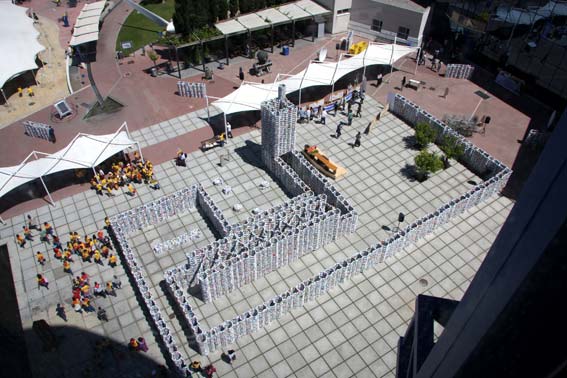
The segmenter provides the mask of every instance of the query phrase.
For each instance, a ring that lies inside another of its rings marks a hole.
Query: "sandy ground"
[[[46,64],[42,67],[41,64],[37,72],[36,79],[39,85],[35,85],[31,73],[24,74],[8,83],[5,91],[8,98],[8,105],[0,106],[0,128],[6,127],[17,120],[24,118],[57,101],[66,97],[70,94],[67,87],[66,76],[66,68],[65,53],[59,42],[59,29],[57,24],[53,21],[45,17],[39,16],[39,22],[35,24],[36,29],[40,32],[39,41],[47,49],[39,54],[39,59]],[[24,88],[28,86],[32,87],[35,96],[29,97]],[[24,89],[24,96],[20,97],[15,89],[20,85]],[[10,84],[14,87],[10,90]]]

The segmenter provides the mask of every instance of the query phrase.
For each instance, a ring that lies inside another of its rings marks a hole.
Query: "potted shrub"
[[[440,157],[436,154],[428,151],[424,148],[414,159],[416,170],[416,178],[420,183],[428,179],[430,173],[435,173],[443,168],[443,163]]]
[[[440,148],[444,154],[443,159],[444,169],[450,168],[450,159],[458,160],[462,156],[464,152],[464,148],[462,144],[458,141],[457,137],[451,135],[447,135],[443,138]]]
[[[427,123],[421,122],[416,124],[415,129],[415,136],[416,142],[420,149],[425,149],[428,145],[434,141],[437,135],[436,131]]]
[[[153,50],[149,50],[147,54],[151,61],[153,62],[154,66],[152,72],[152,76],[155,76],[157,73],[157,67],[156,63],[159,58],[158,54],[152,49]]]

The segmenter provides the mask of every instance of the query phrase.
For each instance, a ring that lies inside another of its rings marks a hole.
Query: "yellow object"
[[[352,45],[349,50],[349,54],[354,55],[358,54],[364,51],[368,46],[368,42],[366,41],[362,41]]]

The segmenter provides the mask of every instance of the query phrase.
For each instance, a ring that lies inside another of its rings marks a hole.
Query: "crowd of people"
[[[129,195],[134,196],[138,193],[133,184],[148,184],[154,189],[160,189],[159,181],[155,178],[151,161],[141,159],[138,152],[134,152],[134,158],[130,159],[128,154],[124,154],[124,160],[114,160],[106,173],[102,167],[98,171],[90,181],[92,189],[96,190],[97,194],[102,195],[106,193],[109,196],[114,196],[113,191],[117,191],[121,187],[127,187]]]

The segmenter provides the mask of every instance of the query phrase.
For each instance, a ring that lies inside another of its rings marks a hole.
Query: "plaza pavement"
[[[512,206],[512,201],[500,196],[491,199],[449,223],[401,255],[343,284],[318,300],[292,312],[263,330],[236,342],[237,361],[231,366],[221,361],[218,351],[204,359],[185,347],[186,355],[217,366],[219,377],[392,377],[395,370],[397,341],[411,319],[416,295],[422,293],[456,299],[462,296]],[[331,138],[337,124],[345,116],[327,117],[327,126],[315,124],[298,125],[296,149],[306,143],[319,145],[328,156],[348,170],[348,175],[335,184],[350,199],[360,215],[357,231],[235,292],[208,305],[197,302],[202,319],[210,326],[240,313],[306,278],[386,237],[389,233],[382,226],[394,227],[398,212],[403,211],[410,222],[469,189],[471,180],[481,180],[457,163],[423,183],[411,182],[402,172],[406,164],[412,164],[416,151],[406,148],[403,137],[413,133],[409,127],[392,115],[384,116],[368,137],[363,136],[361,148],[352,149],[350,145],[357,131],[362,131],[379,106],[369,98],[365,102],[362,119],[355,119],[352,126],[344,126],[341,140]],[[188,168],[177,167],[169,160],[156,165],[155,171],[163,189],[156,191],[139,185],[138,196],[130,197],[121,192],[116,197],[99,197],[92,191],[83,191],[63,199],[54,207],[44,205],[30,212],[37,219],[50,222],[65,242],[69,230],[89,235],[102,227],[104,218],[198,182],[202,183],[231,221],[242,220],[256,207],[266,209],[287,200],[286,194],[260,167],[260,130],[235,136],[224,149],[189,153]],[[101,324],[93,314],[75,314],[70,308],[71,281],[46,245],[38,242],[23,249],[17,248],[12,237],[22,229],[24,214],[7,219],[7,225],[0,226],[0,240],[8,245],[23,325],[28,330],[33,320],[44,319],[55,326],[63,323],[55,315],[56,302],[65,302],[70,325],[107,337],[124,345],[130,337],[145,336],[150,348],[149,357],[162,364],[164,359],[121,265],[115,268],[77,262],[71,264],[74,272],[86,271],[95,280],[108,280],[116,273],[124,283],[116,298],[96,299],[96,305],[107,308],[110,322]],[[173,313],[159,284],[164,270],[183,261],[183,250],[156,258],[148,247],[156,238],[165,239],[189,229],[199,228],[203,234],[189,250],[213,240],[212,234],[196,210],[154,229],[150,228],[131,237],[154,287],[153,291],[167,314]],[[59,351],[41,355],[41,364],[32,364],[34,377],[74,377],[90,358],[88,354],[81,353],[67,365],[64,373],[50,366],[60,366],[66,352],[80,348],[83,340],[79,338],[65,338]],[[120,371],[122,377],[148,376],[147,365],[130,364],[130,369]],[[51,283],[49,291],[38,291],[34,277],[39,272],[45,274]],[[234,191],[226,197],[211,181],[220,176]],[[33,256],[36,250],[44,251],[48,261],[45,267],[38,266]],[[31,331],[26,339],[30,352],[37,352],[37,340]],[[180,324],[173,317],[170,322],[182,344],[184,340]],[[186,119],[170,123],[175,129],[184,122],[198,119],[198,115],[188,115]],[[218,164],[220,155],[229,152],[231,160],[221,168]],[[239,214],[230,209],[235,202],[245,206]],[[257,185],[264,180],[270,181],[270,188],[262,190]],[[116,370],[101,371],[101,376],[116,376]]]

